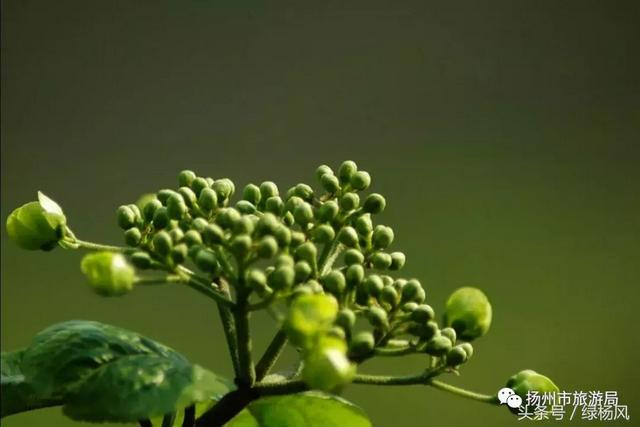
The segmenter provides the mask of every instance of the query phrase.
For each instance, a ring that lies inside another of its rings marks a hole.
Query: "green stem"
[[[357,374],[354,378],[353,383],[356,384],[381,385],[389,386],[404,385],[425,385],[435,376],[441,373],[441,369],[427,369],[424,373],[411,375],[399,376],[372,375],[364,374]]]
[[[488,395],[475,392],[460,388],[443,382],[433,379],[426,384],[437,389],[445,391],[462,397],[467,398],[486,403],[495,404],[499,404],[497,397],[493,395]]]
[[[252,358],[252,346],[250,333],[249,320],[250,313],[248,310],[247,298],[249,296],[241,292],[238,296],[237,306],[233,312],[236,325],[237,338],[238,342],[238,355],[240,372],[239,379],[240,383],[239,386],[251,387],[255,384],[256,374],[255,367]]]
[[[416,352],[415,347],[409,346],[405,347],[394,347],[388,348],[390,347],[375,348],[374,351],[375,355],[380,356],[391,357],[408,355]]]
[[[275,364],[286,345],[288,341],[287,335],[282,328],[276,334],[268,346],[263,355],[256,365],[256,380],[259,381],[264,378]]]
[[[238,344],[237,340],[236,325],[234,317],[230,307],[224,304],[218,303],[218,310],[226,340],[229,353],[231,358],[235,376],[237,379],[240,375],[241,371],[239,359]],[[230,295],[227,283],[221,279],[220,284],[220,291],[230,299]]]
[[[79,240],[81,239],[77,239],[73,242],[79,248],[91,250],[102,251],[118,252],[123,253],[131,253],[136,252],[136,249],[132,248],[101,244],[87,241]]]
[[[228,295],[214,289],[205,279],[201,278],[189,270],[179,265],[175,272],[183,278],[185,284],[203,294],[215,300],[219,305],[221,304],[227,307],[231,308],[235,305]]]

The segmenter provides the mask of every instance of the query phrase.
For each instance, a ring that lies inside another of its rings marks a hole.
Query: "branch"
[[[270,370],[275,364],[288,341],[287,335],[282,328],[275,335],[271,342],[268,346],[263,355],[256,365],[256,380],[260,381],[268,374]]]

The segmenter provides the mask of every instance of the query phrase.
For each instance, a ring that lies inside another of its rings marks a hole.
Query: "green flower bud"
[[[381,293],[383,288],[384,288],[384,284],[380,276],[376,275],[370,275],[364,280],[363,284],[368,294],[374,297],[378,297]]]
[[[426,353],[435,356],[442,356],[448,353],[452,348],[452,344],[449,338],[439,335],[435,336],[428,341],[425,349]]]
[[[136,226],[136,217],[134,212],[127,206],[120,206],[117,210],[116,214],[117,216],[117,220],[118,226],[124,230],[127,230],[132,227]]]
[[[202,233],[209,223],[206,219],[200,217],[196,217],[198,218],[193,219],[189,227],[201,233]]]
[[[292,302],[287,313],[284,323],[284,328],[292,344],[305,349],[313,346],[319,336],[327,332],[333,324],[338,312],[338,301],[332,296],[324,294],[308,294],[297,296]]]
[[[272,236],[264,236],[259,242],[256,251],[259,256],[263,258],[269,258],[274,257],[278,250],[278,243],[276,239]]]
[[[81,262],[81,269],[95,292],[104,296],[113,296],[122,295],[132,290],[136,278],[134,269],[121,254],[112,252],[96,252],[84,256]]]
[[[359,264],[352,264],[346,269],[345,276],[346,282],[349,288],[354,288],[361,284],[364,279],[365,273],[363,266]]]
[[[200,244],[194,244],[190,246],[189,247],[188,252],[188,256],[191,260],[195,260],[195,259],[200,251],[206,249]]]
[[[317,217],[320,222],[330,222],[334,220],[337,215],[339,211],[339,206],[334,200],[330,200],[323,203],[319,208],[317,212]]]
[[[214,182],[214,179],[210,177],[206,177],[205,179],[209,187],[212,187]]]
[[[280,223],[274,215],[270,213],[265,213],[259,220],[256,226],[256,231],[259,236],[270,235],[274,234],[276,230],[280,225]]]
[[[208,245],[219,244],[223,242],[225,237],[223,229],[216,224],[207,224],[204,228],[201,234],[202,240]]]
[[[253,218],[252,216],[248,215],[240,218],[239,222],[236,222],[233,229],[233,233],[238,234],[252,234],[255,227],[255,222],[257,222],[257,218]]]
[[[267,288],[267,278],[263,271],[256,269],[252,269],[247,272],[246,278],[246,282],[248,286],[254,290],[262,290]]]
[[[367,311],[367,318],[369,322],[374,328],[386,330],[389,326],[387,312],[380,307],[376,306],[370,306]]]
[[[299,283],[307,280],[311,275],[313,271],[311,267],[308,262],[304,261],[299,261],[294,265],[295,278],[295,282]]]
[[[467,341],[471,341],[486,334],[490,328],[492,317],[492,309],[488,299],[482,291],[476,288],[468,287],[463,287],[451,294],[446,304],[443,323],[454,328],[460,338]]]
[[[313,221],[313,209],[309,203],[304,202],[295,208],[293,212],[296,223],[301,225],[305,225],[312,221]]]
[[[194,230],[188,230],[184,235],[183,240],[188,246],[199,245],[203,244],[202,236],[198,231]]]
[[[399,300],[398,292],[396,290],[393,286],[384,286],[381,292],[380,297],[380,301],[390,305],[391,307],[395,307],[398,304]]]
[[[345,342],[346,338],[346,333],[342,327],[338,326],[333,326],[327,333],[326,337],[336,338],[342,341],[343,342]]]
[[[184,200],[184,203],[189,207],[193,207],[197,204],[198,200],[198,199],[192,189],[186,186],[178,188],[178,194],[180,194]]]
[[[450,350],[446,353],[446,362],[447,366],[453,367],[463,364],[467,359],[467,353],[463,348],[459,346],[455,346]]]
[[[375,252],[371,257],[371,263],[375,269],[384,270],[388,269],[391,265],[392,261],[391,255],[387,253],[381,252]]]
[[[172,250],[170,255],[174,263],[179,264],[183,263],[187,257],[188,255],[188,247],[185,243],[181,243],[175,246],[174,246]]]
[[[188,209],[184,201],[184,199],[179,193],[175,193],[167,199],[167,213],[171,219],[178,220],[182,218],[188,213]]]
[[[241,214],[236,209],[232,208],[222,208],[216,217],[216,222],[224,228],[230,229],[234,227],[234,226],[241,218]]]
[[[169,255],[173,245],[173,243],[169,233],[163,230],[155,234],[152,241],[153,247],[155,251],[161,256],[165,256]]]
[[[402,269],[404,266],[406,261],[406,257],[404,253],[400,252],[394,252],[390,254],[392,262],[389,268],[390,270],[395,271]]]
[[[363,205],[363,211],[373,214],[379,214],[384,210],[386,206],[386,200],[382,195],[375,193],[368,195]]]
[[[350,333],[355,325],[356,321],[356,317],[355,313],[351,310],[347,308],[342,308],[339,312],[334,323]]]
[[[266,200],[271,197],[278,196],[279,194],[278,188],[276,184],[270,181],[266,181],[262,183],[261,182],[260,189],[262,199]]]
[[[66,224],[66,218],[62,210],[58,204],[39,191],[38,196],[39,201],[28,203],[14,210],[7,219],[6,226],[7,232],[9,236],[19,247],[29,250],[36,250],[40,249],[45,251],[53,249],[56,245],[63,237]]]
[[[140,251],[135,253],[131,255],[131,262],[136,268],[141,269],[146,269],[151,268],[152,260],[149,254],[145,252]]]
[[[316,242],[322,244],[326,244],[331,242],[335,237],[335,232],[332,226],[328,224],[322,224],[315,227],[312,232],[312,239]]]
[[[293,214],[290,212],[286,212],[283,217],[282,219],[285,225],[289,227],[290,227],[294,224],[295,220]]]
[[[193,171],[189,170],[184,170],[179,173],[178,178],[179,186],[183,187],[187,187],[191,185],[191,184],[197,177],[195,173]]]
[[[171,195],[176,194],[177,194],[174,190],[170,189],[162,189],[158,191],[157,196],[158,200],[162,203],[162,205],[166,206],[168,200]]]
[[[334,173],[332,169],[327,165],[322,164],[318,167],[315,172],[315,175],[318,180],[321,180],[324,175],[334,175]]]
[[[298,247],[295,252],[295,255],[297,259],[305,261],[313,266],[316,262],[317,256],[317,249],[315,245],[310,242],[306,242]]]
[[[136,227],[135,227],[128,229],[124,234],[125,242],[128,246],[137,247],[140,243],[142,238],[142,234],[140,230]]]
[[[153,225],[156,230],[160,230],[163,229],[169,225],[170,219],[166,207],[159,207],[155,212],[153,218]]]
[[[230,242],[230,247],[234,254],[240,257],[246,256],[250,250],[252,245],[252,240],[250,236],[245,234],[241,234],[234,237]]]
[[[358,333],[354,335],[350,343],[349,350],[349,355],[354,358],[359,358],[367,356],[374,350],[375,344],[375,339],[373,334],[369,331],[364,331]]]
[[[304,286],[310,289],[313,294],[323,294],[324,290],[322,286],[318,281],[314,280],[309,280],[302,286]]]
[[[289,198],[285,204],[285,208],[287,212],[292,212],[299,206],[306,202],[301,198],[295,195],[290,198]]]
[[[329,392],[338,390],[343,386],[352,380],[355,375],[356,369],[351,363],[346,355],[346,344],[340,339],[333,337],[323,337],[313,350],[310,351],[305,355],[302,375],[304,381],[310,388]]]
[[[347,226],[341,229],[338,234],[338,240],[343,244],[348,247],[356,247],[358,244],[358,236],[356,231],[353,227]]]
[[[341,164],[338,171],[338,175],[341,183],[345,184],[350,182],[351,178],[357,171],[357,166],[355,162],[351,161],[346,161]]]
[[[294,194],[299,197],[308,202],[312,200],[314,195],[313,189],[308,185],[303,183],[298,183],[294,188]]]
[[[452,328],[450,327],[446,327],[440,330],[441,335],[448,337],[454,345],[456,343],[457,337],[456,331]]]
[[[271,288],[277,291],[280,290],[285,290],[290,288],[293,286],[295,279],[295,272],[293,267],[287,265],[283,265],[276,268],[268,277],[268,283]]]
[[[210,188],[210,184],[205,178],[201,177],[197,177],[191,182],[190,187],[194,192],[197,197],[199,197],[202,191],[206,188]]]
[[[219,199],[226,200],[230,199],[233,195],[235,191],[235,185],[231,180],[226,178],[221,179],[217,180],[211,186],[214,191],[219,195]]]
[[[437,323],[433,321],[429,321],[425,323],[415,323],[410,326],[408,332],[418,337],[422,340],[427,341],[438,335],[439,335],[439,329]]]
[[[333,194],[340,190],[340,184],[338,178],[331,174],[325,174],[320,178],[320,182],[324,190],[329,193]]]
[[[352,175],[350,181],[351,187],[356,190],[361,191],[366,189],[370,186],[371,182],[371,178],[368,172],[364,171],[359,171]]]
[[[157,198],[153,198],[147,202],[144,206],[142,211],[145,221],[150,222],[154,219],[155,214],[158,209],[162,208],[162,204]]]
[[[420,303],[425,298],[419,299],[420,295],[425,292],[424,291],[420,282],[416,279],[410,279],[402,288],[402,301],[405,302],[414,301]]]
[[[359,207],[360,200],[359,196],[355,193],[346,193],[341,197],[339,201],[339,205],[342,210],[346,212],[350,212]]]
[[[384,286],[391,286],[394,284],[394,280],[391,276],[387,275],[380,275],[380,276],[383,281]]]
[[[410,302],[402,305],[401,310],[407,313],[412,313],[418,306],[418,304],[414,302]]]
[[[458,346],[464,350],[466,354],[466,360],[470,359],[473,354],[473,347],[470,343],[466,342],[459,344]]]
[[[243,199],[249,202],[254,205],[258,205],[261,199],[261,192],[259,187],[254,184],[249,184],[244,187],[243,193]]]
[[[136,204],[141,212],[143,212],[143,210],[147,203],[151,201],[152,200],[157,200],[157,198],[155,193],[146,193],[142,195],[141,195],[136,202]],[[149,221],[152,219],[150,218],[147,220]]]
[[[212,212],[214,210],[218,207],[218,196],[216,192],[211,188],[206,187],[202,189],[199,195],[198,200],[198,204],[201,209],[206,213]]]
[[[267,199],[265,203],[265,211],[273,214],[279,216],[283,214],[284,208],[284,203],[279,196],[272,196]]]
[[[274,236],[278,242],[279,246],[282,248],[288,247],[291,242],[291,230],[287,227],[281,224],[275,229]]]
[[[360,251],[356,249],[349,249],[344,252],[344,262],[346,265],[361,264],[364,262],[364,256],[361,251]]]
[[[394,238],[394,232],[390,227],[379,225],[374,228],[372,239],[373,246],[379,249],[384,249],[388,247],[392,243]]]
[[[254,205],[250,202],[245,200],[241,200],[236,203],[236,208],[240,213],[245,214],[250,214],[255,213],[257,209],[255,205]]]
[[[344,275],[338,270],[332,270],[321,278],[321,282],[324,286],[327,291],[335,295],[341,295],[345,291],[346,287],[346,281]]]
[[[552,380],[547,377],[532,370],[523,370],[511,377],[506,384],[506,386],[514,390],[516,394],[524,398],[528,392],[551,393],[559,392],[559,388],[554,384]]]
[[[411,312],[410,319],[414,321],[422,324],[434,319],[435,317],[435,313],[433,309],[430,305],[424,304],[420,304]]]
[[[220,268],[216,255],[211,251],[204,249],[200,249],[195,255],[194,262],[197,267],[201,270],[205,272],[210,273],[214,275],[219,272]]]
[[[370,214],[365,214],[359,216],[355,221],[354,226],[358,233],[363,236],[368,236],[373,230],[373,226]]]
[[[173,243],[177,243],[181,241],[184,237],[184,233],[182,229],[178,227],[177,227],[170,230],[169,233]]]

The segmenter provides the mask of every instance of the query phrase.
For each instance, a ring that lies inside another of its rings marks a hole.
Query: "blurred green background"
[[[351,158],[374,176],[374,189],[386,195],[390,205],[380,220],[396,230],[396,247],[409,255],[405,273],[422,279],[433,307],[440,310],[449,292],[462,285],[482,286],[493,302],[495,315],[491,332],[477,343],[474,359],[452,383],[487,393],[495,392],[516,371],[530,367],[551,376],[564,390],[617,390],[634,420],[640,417],[638,311],[640,276],[640,5],[634,1],[369,2],[360,6],[233,2],[2,1],[2,217],[43,190],[62,205],[76,234],[90,240],[119,244],[122,238],[114,219],[115,208],[145,192],[176,184],[176,174],[185,167],[213,177],[230,176],[238,185],[272,179],[286,187],[300,181],[312,181],[316,165]],[[49,324],[67,319],[93,319],[137,330],[184,352],[190,359],[228,376],[230,371],[214,307],[187,289],[164,287],[141,289],[122,299],[103,299],[89,292],[78,269],[81,254],[56,250],[50,253],[24,252],[8,242],[2,228],[2,350],[26,346],[32,335]],[[377,426],[448,425],[502,426],[519,424],[506,410],[456,398],[428,388],[383,388],[352,386],[344,395],[365,408]],[[3,427],[79,425],[66,420],[56,408],[3,419]],[[363,372],[414,372],[423,367],[420,357],[392,364],[371,363]],[[255,348],[264,346],[274,329],[270,320],[258,317]]]

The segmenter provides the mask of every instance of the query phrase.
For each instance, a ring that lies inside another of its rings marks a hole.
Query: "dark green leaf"
[[[63,409],[66,415],[77,420],[100,422],[128,422],[146,418],[161,416],[196,402],[204,402],[218,399],[229,391],[229,386],[226,381],[222,381],[212,373],[196,365],[190,365],[187,361],[172,360],[158,355],[134,355],[124,357],[95,370],[67,395]]]
[[[13,352],[3,352],[1,356],[1,362],[0,415],[2,417],[24,411],[59,404],[56,400],[50,399],[45,396],[38,395],[34,389],[27,383],[21,371],[20,366],[24,350],[18,350]]]
[[[253,402],[229,422],[225,427],[342,427],[346,426],[353,427],[370,427],[371,423],[361,409],[339,397],[313,391],[293,395],[266,397]]]
[[[171,349],[133,332],[97,322],[76,320],[56,324],[38,333],[24,353],[21,365],[22,371],[27,380],[43,395],[63,397],[75,384],[101,366],[114,361],[124,356],[140,354],[153,354],[162,356],[177,362],[187,363],[183,356]]]

